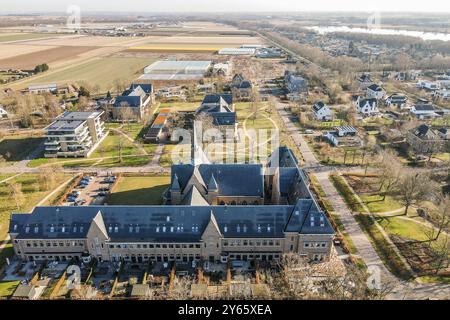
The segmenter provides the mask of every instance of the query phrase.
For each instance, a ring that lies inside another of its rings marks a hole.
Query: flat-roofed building
[[[200,79],[206,75],[210,68],[212,63],[211,61],[158,61],[148,66],[144,70],[144,74],[139,78],[142,80],[196,80]]]
[[[104,111],[100,112],[66,112],[61,115],[52,123],[46,128],[45,157],[51,158],[62,157],[86,157],[90,155],[105,136],[104,122],[100,119]]]

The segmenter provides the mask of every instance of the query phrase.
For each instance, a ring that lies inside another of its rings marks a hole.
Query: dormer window
[[[140,229],[140,226],[138,225],[136,225],[135,230],[136,233],[139,233]]]
[[[166,226],[163,226],[162,228],[162,232],[166,232]]]
[[[247,231],[247,227],[245,223],[243,226],[243,232],[246,233]]]
[[[269,223],[267,226],[267,232],[271,232],[271,227]]]
[[[66,229],[65,225],[63,225],[61,231],[63,233],[64,233]]]
[[[169,222],[170,222],[170,216],[167,216],[166,221]]]
[[[260,233],[261,233],[261,226],[259,223],[257,226],[257,232]]]
[[[160,232],[160,228],[158,225],[156,228],[156,232],[159,233]]]
[[[76,233],[77,231],[77,226],[74,226],[73,229],[73,233]]]
[[[28,227],[27,225],[25,228],[25,233],[29,233],[30,229],[29,225]]]
[[[228,229],[227,225],[225,225],[224,228],[224,233],[226,233]]]
[[[82,226],[80,226],[80,233],[82,233],[84,229],[84,227]]]
[[[170,228],[170,232],[174,232],[174,227],[172,225]]]
[[[51,225],[50,230],[50,232],[53,232],[51,233],[55,232],[55,229],[53,225]]]
[[[39,232],[39,228],[40,227],[36,226],[34,228],[34,233],[38,234],[37,233]]]
[[[237,233],[240,233],[240,226],[238,223],[237,228]]]
[[[112,233],[113,228],[111,227],[113,226],[109,226],[108,231],[110,233]]]
[[[116,233],[118,233],[119,229],[118,230],[118,226],[115,226],[114,231]]]
[[[177,229],[177,230],[175,231],[180,232],[180,226],[178,224]]]
[[[18,226],[17,225],[16,223],[13,227],[13,230],[16,231]]]
[[[133,233],[133,227],[131,224],[129,227],[129,233]]]

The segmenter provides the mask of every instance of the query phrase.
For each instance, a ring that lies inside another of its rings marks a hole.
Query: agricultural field
[[[40,39],[51,38],[57,36],[57,34],[45,33],[0,33],[0,43],[4,42],[21,41],[31,40],[36,39]]]
[[[42,75],[37,82],[41,83],[54,83],[61,84],[79,82],[84,82],[91,85],[99,84],[101,92],[106,92],[114,89],[114,82],[119,79],[128,82],[135,80],[141,73],[142,69],[154,61],[147,58],[117,57],[101,57],[75,66],[59,70],[52,73]],[[22,87],[36,82],[36,80],[32,78],[20,83]]]
[[[121,176],[114,188],[107,202],[110,205],[157,205],[162,204],[162,193],[169,187],[170,181],[170,176]]]
[[[86,52],[87,52],[97,48],[93,46],[74,47],[65,46],[61,47],[39,47],[45,49],[37,51],[18,55],[5,58],[0,60],[0,68],[23,69],[27,70],[32,69],[37,65],[45,63],[50,64],[54,62],[70,58],[76,57]]]

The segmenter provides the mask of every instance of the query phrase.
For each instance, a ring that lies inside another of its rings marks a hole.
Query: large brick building
[[[280,152],[272,155],[265,167],[258,165],[190,165],[173,167],[172,182],[168,195],[171,202],[177,197],[177,205],[151,206],[95,206],[73,207],[36,207],[31,214],[12,213],[9,231],[16,255],[24,260],[61,260],[97,258],[102,261],[116,261],[121,260],[133,262],[160,261],[181,261],[204,260],[220,262],[231,260],[275,260],[285,253],[295,252],[317,262],[328,259],[332,246],[334,231],[325,215],[320,209],[309,191],[307,177],[297,165],[297,161],[288,148],[280,148]]]

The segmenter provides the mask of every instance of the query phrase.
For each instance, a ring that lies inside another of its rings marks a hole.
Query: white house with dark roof
[[[320,101],[318,102],[316,102],[312,107],[313,114],[316,120],[323,121],[330,121],[332,118],[332,112],[331,110],[324,102]]]
[[[0,119],[4,118],[8,118],[9,114],[8,113],[4,108],[4,107],[0,105]]]
[[[309,92],[308,84],[308,80],[303,77],[299,74],[289,71],[285,71],[284,79],[287,91],[287,96],[289,100],[294,101],[298,101],[304,98],[306,98]]]
[[[368,87],[373,84],[373,81],[371,79],[370,74],[363,73],[360,77],[357,78],[358,84],[360,88],[360,89],[364,90]]]
[[[386,106],[395,106],[401,108],[405,107],[408,99],[406,95],[395,93],[386,98],[385,103]]]
[[[366,117],[378,115],[379,114],[378,103],[377,99],[373,98],[364,98],[360,96],[356,96],[358,97],[353,97],[354,104],[356,109],[358,113]]]
[[[430,103],[419,103],[421,104],[416,104],[411,107],[410,112],[420,119],[430,119],[435,118],[440,116],[436,113],[436,108]]]
[[[369,98],[373,98],[379,100],[383,99],[386,94],[385,90],[380,86],[376,84],[373,84],[367,87],[367,97]]]

